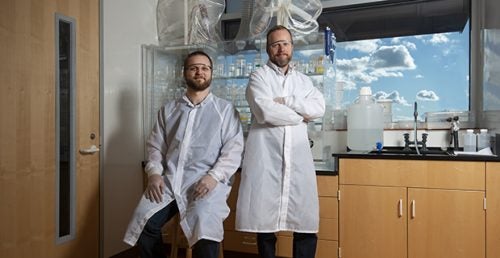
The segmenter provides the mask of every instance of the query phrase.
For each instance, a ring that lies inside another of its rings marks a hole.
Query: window
[[[464,111],[469,110],[469,28],[468,23],[461,32],[433,33],[435,34],[398,37],[342,42],[338,43],[336,60],[337,76],[336,80],[344,82],[344,107],[355,100],[360,86],[370,86],[376,99],[393,99],[393,121],[413,120],[413,102],[417,101],[420,119],[423,120],[425,112],[442,111]]]
[[[76,200],[75,191],[75,167],[76,163],[75,150],[75,77],[76,64],[75,53],[75,20],[59,14],[55,14],[55,41],[56,65],[55,69],[56,73],[56,105],[55,109],[56,115],[56,173],[57,177],[56,186],[56,242],[61,243],[75,238],[75,204]]]
[[[466,111],[471,110],[470,64],[471,0],[411,0],[377,1],[359,0],[357,1],[323,1],[323,11],[318,20],[321,32],[327,25],[334,30],[338,43],[336,55],[336,80],[343,82],[344,88],[343,107],[356,99],[360,86],[370,86],[377,99],[393,99],[393,121],[413,119],[413,102],[418,101],[419,120],[424,120],[425,112]],[[226,40],[237,33],[233,31],[238,21],[233,16],[227,15],[232,18],[221,23]],[[227,1],[228,5],[240,1]],[[235,10],[234,6],[227,9]]]

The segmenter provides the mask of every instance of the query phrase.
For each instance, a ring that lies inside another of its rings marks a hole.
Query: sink
[[[371,154],[390,155],[418,155],[414,147],[409,150],[406,150],[405,151],[403,147],[385,147],[380,151],[375,150],[370,152]],[[454,154],[452,150],[442,150],[441,148],[437,147],[430,147],[426,150],[420,150],[420,155],[435,156],[454,156]]]

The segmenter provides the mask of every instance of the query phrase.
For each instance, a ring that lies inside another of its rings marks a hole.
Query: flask
[[[347,145],[351,150],[362,151],[372,151],[375,147],[377,142],[383,143],[383,130],[384,126],[383,111],[383,107],[375,102],[371,94],[371,87],[361,87],[358,99],[348,107],[347,116]]]
[[[477,145],[478,151],[483,149],[486,148],[490,147],[490,137],[487,129],[480,129],[480,133],[478,134]]]
[[[464,134],[464,151],[467,152],[476,152],[476,136],[473,131],[472,129],[467,129],[466,132],[466,134]]]

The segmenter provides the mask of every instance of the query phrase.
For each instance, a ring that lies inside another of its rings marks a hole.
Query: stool
[[[182,239],[184,235],[179,223],[180,221],[180,217],[178,213],[173,219],[170,231],[172,234],[170,258],[178,258],[178,250],[181,245],[183,245],[184,240]],[[185,244],[186,252],[186,257],[184,258],[192,258],[192,248],[188,245],[190,244]],[[224,258],[223,249],[223,244],[221,241],[220,245],[218,258]]]
[[[179,224],[180,220],[180,217],[178,213],[168,224],[171,224],[167,234],[171,234],[171,245],[170,258],[178,258],[178,250],[181,246],[186,248],[186,257],[184,258],[192,258],[192,250],[188,244],[183,242],[187,241],[183,239],[184,236],[181,228]]]

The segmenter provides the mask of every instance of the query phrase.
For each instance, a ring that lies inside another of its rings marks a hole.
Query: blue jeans
[[[165,258],[166,251],[163,244],[162,237],[162,226],[166,223],[179,212],[176,202],[174,201],[153,215],[146,224],[138,240],[138,244],[140,249],[140,258]],[[200,239],[193,247],[193,258],[217,258],[219,250],[219,242],[204,239]]]
[[[293,258],[311,258],[315,257],[317,241],[317,236],[313,233],[303,233],[293,232]],[[276,247],[276,243],[277,239],[275,233],[257,233],[257,239],[258,251],[261,258],[275,258]]]

